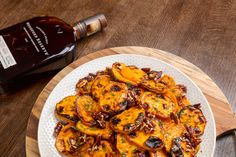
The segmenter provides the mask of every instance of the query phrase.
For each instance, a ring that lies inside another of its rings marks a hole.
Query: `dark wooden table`
[[[104,0],[99,1],[87,0],[69,0],[65,1],[61,0],[49,0],[45,1],[41,0],[0,0],[0,28],[4,28],[11,25],[35,16],[42,15],[52,15],[63,19],[69,23],[73,23],[80,19],[99,12],[104,13],[107,17],[109,25],[105,32],[83,40],[78,45],[77,53],[82,56],[103,48],[121,46],[143,46],[161,49],[173,53],[186,59],[199,67],[215,81],[225,94],[232,106],[235,113],[236,111],[236,36],[236,0],[196,0],[192,1],[176,0],[157,0],[135,1],[122,0],[118,1]],[[0,96],[0,156],[25,156],[25,133],[28,119],[33,105],[39,93],[56,73],[51,73],[35,80],[25,85],[25,87],[6,96]],[[234,135],[229,135],[217,140],[215,155],[217,157],[235,157],[236,151],[236,139]]]

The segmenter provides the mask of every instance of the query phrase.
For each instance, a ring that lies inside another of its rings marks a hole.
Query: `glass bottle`
[[[67,65],[76,59],[77,55],[76,50],[76,44],[79,39],[89,36],[97,32],[103,30],[107,25],[106,17],[102,14],[97,14],[75,23],[73,27],[57,17],[45,16],[36,17],[4,29],[0,31],[0,93],[4,93],[8,91],[8,89],[12,88],[17,80],[21,79],[27,76],[53,70],[60,69]]]

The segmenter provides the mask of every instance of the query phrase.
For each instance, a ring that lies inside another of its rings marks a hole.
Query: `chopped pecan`
[[[194,136],[194,134],[192,134],[189,132],[187,133],[185,133],[184,136],[186,138],[190,141],[192,147],[195,148],[201,143],[201,139],[197,137]]]
[[[75,139],[70,137],[68,140],[71,150],[76,150],[78,148],[78,144],[76,140]]]
[[[183,151],[180,144],[180,138],[177,138],[172,141],[172,145],[171,152],[172,156],[177,157],[184,157]]]
[[[87,140],[87,136],[88,135],[84,134],[80,136],[79,136],[77,140],[77,143],[79,146],[85,144]]]
[[[176,116],[177,115],[172,112],[170,115],[170,117],[173,121],[174,120],[175,123],[178,124],[178,117]]]
[[[162,76],[163,72],[161,71],[152,71],[148,72],[148,76],[150,80],[151,79],[157,82],[159,82]]]
[[[199,120],[203,123],[207,122],[206,121],[205,117],[203,116],[199,116]]]
[[[132,123],[125,125],[123,129],[124,129],[125,132],[131,132],[135,130],[137,129],[135,128],[137,128],[135,124],[130,124]]]
[[[142,70],[146,73],[150,72],[151,70],[151,68],[141,68],[141,70]]]
[[[105,113],[101,112],[97,112],[92,115],[92,116],[94,119],[96,123],[96,126],[103,129],[106,127],[106,123],[105,120],[108,119],[109,116]]]
[[[146,157],[146,156],[145,152],[143,152],[137,149],[136,148],[133,152],[134,157]]]
[[[200,109],[201,108],[201,104],[200,103],[192,105],[197,109]]]
[[[179,84],[175,86],[177,86],[184,92],[182,93],[187,93],[187,87],[185,85]]]
[[[54,136],[57,136],[63,127],[63,124],[60,122],[59,121],[54,129]]]
[[[82,88],[84,91],[88,92],[90,92],[86,90],[88,90],[87,87],[88,82],[92,81],[95,77],[97,75],[95,75],[91,73],[89,73],[89,75],[81,79],[77,82],[76,87],[76,88],[80,89],[78,88]]]
[[[153,132],[154,132],[156,125],[150,120],[152,119],[146,118],[145,118],[142,124],[141,129],[143,129],[145,133],[149,134]]]

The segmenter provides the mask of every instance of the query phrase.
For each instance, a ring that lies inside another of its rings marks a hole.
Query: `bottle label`
[[[6,69],[17,64],[13,56],[6,43],[3,37],[2,36],[1,34],[0,37],[0,62],[2,65],[4,69]]]
[[[23,27],[24,30],[34,47],[37,52],[43,52],[45,56],[49,56],[49,54],[43,42],[40,37],[36,31],[37,30],[42,33],[45,40],[45,43],[48,44],[48,39],[46,34],[41,28],[37,26],[34,29],[30,22],[27,22],[26,25],[26,27]]]

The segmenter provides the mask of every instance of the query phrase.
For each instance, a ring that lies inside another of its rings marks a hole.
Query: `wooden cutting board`
[[[26,155],[29,157],[34,157],[39,156],[39,153],[37,139],[37,134],[38,124],[41,112],[45,102],[47,99],[50,93],[59,81],[66,75],[74,69],[79,66],[85,63],[94,59],[109,55],[120,54],[139,54],[153,57],[164,61],[171,64],[179,69],[187,75],[200,87],[207,99],[212,109],[216,123],[217,135],[218,136],[228,133],[234,129],[236,129],[236,118],[231,108],[229,103],[223,93],[210,77],[207,75],[197,67],[184,59],[170,53],[156,49],[154,49],[143,47],[118,47],[114,48],[110,48],[98,51],[83,57],[77,60],[66,67],[55,76],[46,86],[40,94],[37,99],[32,110],[28,123],[26,135]]]

